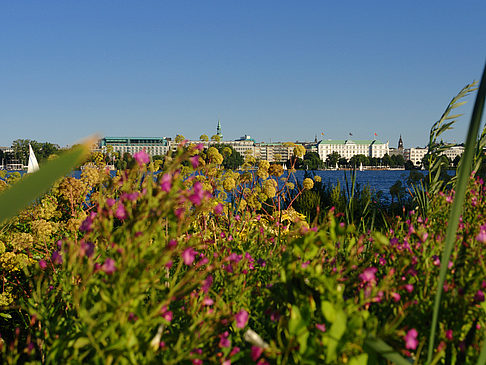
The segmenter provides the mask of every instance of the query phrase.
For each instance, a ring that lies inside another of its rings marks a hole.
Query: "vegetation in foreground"
[[[282,364],[305,363],[437,363],[453,364],[474,363],[484,355],[486,268],[483,254],[486,241],[486,225],[480,225],[486,213],[486,187],[484,181],[473,174],[461,174],[466,183],[447,190],[433,178],[415,201],[417,208],[390,222],[385,230],[370,230],[369,221],[355,220],[352,195],[343,205],[319,213],[321,218],[310,222],[292,206],[319,183],[307,177],[299,190],[291,180],[280,181],[282,167],[261,160],[257,170],[239,174],[221,167],[225,157],[215,148],[202,151],[200,146],[181,146],[177,153],[167,158],[161,173],[154,174],[154,165],[143,151],[136,154],[125,170],[112,179],[103,166],[86,166],[80,179],[64,178],[34,204],[3,223],[0,232],[0,263],[3,282],[1,298],[1,356],[4,363],[163,363],[170,364],[237,363]],[[429,336],[436,292],[443,289],[435,338]],[[463,211],[456,231],[446,231],[452,203]],[[34,174],[11,186],[0,199],[31,183],[39,176]],[[442,253],[450,246],[449,235],[453,242],[450,259]],[[443,283],[437,280],[442,268],[446,268]],[[472,154],[464,163],[463,172],[473,161]],[[48,166],[66,162],[60,158]],[[476,147],[474,132],[470,149]]]

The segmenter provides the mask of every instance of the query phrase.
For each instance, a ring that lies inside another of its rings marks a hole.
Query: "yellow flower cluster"
[[[32,232],[37,236],[38,240],[42,242],[47,240],[51,235],[57,231],[59,225],[57,223],[53,222],[49,222],[43,219],[39,219],[31,222],[31,224]]]
[[[272,164],[269,169],[269,174],[276,177],[281,177],[279,176],[283,175],[284,169],[283,171],[283,166],[279,164]]]
[[[313,180],[309,178],[305,178],[303,182],[303,186],[305,190],[310,190],[312,189],[314,185],[314,181]]]
[[[13,233],[10,239],[10,244],[12,247],[14,251],[21,251],[27,248],[28,248],[32,247],[34,240],[33,236],[29,233],[21,233],[15,232],[17,233]]]
[[[301,145],[295,145],[294,150],[294,154],[296,157],[303,158],[306,152],[305,147],[304,147]]]
[[[265,181],[264,187],[263,191],[268,198],[274,198],[276,194],[276,188],[277,184],[275,180],[271,179]]]
[[[320,183],[322,180],[320,176],[316,175],[314,177],[314,181]]]
[[[236,187],[236,183],[233,177],[227,177],[223,182],[223,187],[226,191],[230,191],[234,189]]]
[[[207,156],[210,162],[218,164],[220,164],[222,163],[224,159],[223,157],[215,147],[210,147],[207,152]]]

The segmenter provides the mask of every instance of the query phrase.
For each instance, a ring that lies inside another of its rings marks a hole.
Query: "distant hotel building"
[[[117,152],[121,154],[128,153],[132,155],[138,151],[145,150],[150,156],[159,155],[166,155],[170,147],[170,139],[164,137],[160,138],[156,137],[104,137],[99,142],[99,146],[102,151],[106,151],[106,146],[112,146],[113,152]]]
[[[405,160],[409,160],[416,166],[421,166],[423,158],[425,157],[428,152],[428,147],[422,148],[416,147],[418,148],[410,148],[405,150],[404,155]],[[458,156],[462,155],[464,151],[464,146],[452,146],[445,151],[441,154],[448,157],[452,161]]]
[[[320,159],[326,162],[327,156],[335,152],[339,153],[340,156],[349,160],[352,157],[356,155],[364,155],[368,157],[382,158],[385,154],[389,154],[389,142],[385,143],[375,140],[323,140],[318,143],[317,148]]]

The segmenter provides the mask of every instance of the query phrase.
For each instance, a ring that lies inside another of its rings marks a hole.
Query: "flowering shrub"
[[[381,338],[404,356],[423,364],[433,298],[442,249],[450,195],[438,194],[431,199],[428,218],[411,211],[406,220],[398,218],[382,233],[345,223],[334,209],[322,213],[319,227],[292,208],[294,203],[313,194],[322,181],[307,179],[300,190],[280,166],[260,160],[256,170],[249,168],[257,163],[248,155],[245,172],[239,173],[221,168],[224,157],[218,150],[186,145],[165,161],[159,174],[144,152],[136,154],[130,168],[111,178],[103,166],[85,166],[81,179],[65,178],[30,208],[14,218],[0,230],[0,265],[4,286],[2,290],[2,361],[7,362],[27,361],[50,362],[202,364],[207,363],[363,363],[375,361],[378,355],[368,347],[369,339]],[[479,357],[479,345],[484,341],[485,267],[482,251],[486,240],[486,227],[480,224],[486,208],[484,181],[472,180],[445,286],[435,355],[445,362],[467,363]]]

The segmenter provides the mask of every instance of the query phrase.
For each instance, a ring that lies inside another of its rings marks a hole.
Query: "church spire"
[[[222,139],[223,137],[221,128],[221,124],[219,120],[218,119],[217,131],[217,135]]]

